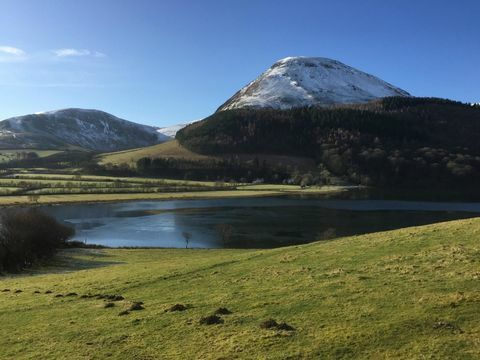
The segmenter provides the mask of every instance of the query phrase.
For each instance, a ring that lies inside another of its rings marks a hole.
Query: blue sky
[[[0,0],[0,119],[23,114],[68,107],[76,107],[100,109],[132,121],[161,126],[199,119],[210,114],[235,92],[280,58],[297,55],[330,57],[375,75],[418,96],[439,96],[469,102],[480,102],[480,0],[437,1],[417,0],[413,1],[347,0],[326,1],[208,0],[199,1],[161,0]]]

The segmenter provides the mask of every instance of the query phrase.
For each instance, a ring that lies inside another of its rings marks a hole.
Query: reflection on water
[[[266,248],[298,244],[335,237],[379,231],[443,221],[478,216],[480,212],[480,203],[407,201],[389,200],[375,200],[354,193],[325,197],[281,197],[202,200],[157,201],[139,201],[133,202],[65,205],[44,207],[43,210],[59,219],[75,226],[77,233],[75,238],[81,241],[115,247],[129,246],[150,247],[185,247],[185,233],[191,234],[188,246],[210,248],[226,247],[247,248]]]

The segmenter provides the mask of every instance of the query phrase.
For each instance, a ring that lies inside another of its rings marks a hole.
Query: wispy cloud
[[[26,51],[12,46],[0,46],[0,87],[27,87],[50,88],[88,88],[103,87],[110,82],[109,74],[111,70],[107,62],[103,61],[106,55],[97,51],[81,48],[64,48]]]
[[[60,49],[58,49],[53,51],[53,52],[56,56],[61,58],[70,57],[83,57],[87,56],[98,57],[103,57],[107,56],[103,53],[97,51],[93,51],[86,49],[64,48]]]
[[[0,53],[6,54],[9,55],[21,57],[26,55],[26,53],[24,50],[17,48],[9,46],[0,46]]]
[[[4,46],[0,45],[0,62],[15,62],[27,60],[30,62],[41,62],[59,59],[76,58],[105,58],[106,54],[101,52],[87,49],[65,48],[60,48],[55,50],[41,51],[27,54],[26,50],[11,46]]]
[[[22,49],[10,46],[0,46],[0,63],[18,62],[27,59],[27,53],[23,50]]]

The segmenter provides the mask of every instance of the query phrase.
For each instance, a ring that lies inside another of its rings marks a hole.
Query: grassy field
[[[215,186],[215,182],[211,181],[199,181],[185,180],[165,179],[134,177],[119,177],[103,176],[87,175],[59,174],[50,173],[46,174],[36,173],[18,173],[13,175],[14,179],[22,181],[38,181],[36,180],[52,181],[56,180],[64,183],[73,181],[92,182],[98,183],[101,182],[126,182],[136,184],[167,184],[182,185]]]
[[[34,153],[41,158],[46,157],[62,152],[58,150],[48,150],[28,149],[0,149],[0,163],[7,162],[14,160],[18,160],[23,155],[30,152]]]
[[[185,199],[266,196],[280,195],[290,193],[326,193],[342,191],[343,187],[327,186],[304,189],[294,185],[251,185],[214,182],[131,177],[83,176],[63,174],[17,173],[7,177],[0,178],[0,206],[13,205],[44,204],[111,201],[140,200]]]
[[[148,193],[110,193],[98,194],[94,193],[90,194],[59,194],[43,195],[37,200],[34,203],[28,195],[13,195],[0,196],[0,206],[20,205],[43,204],[77,203],[92,202],[111,202],[122,201],[145,200],[164,200],[187,199],[203,199],[226,198],[256,197],[261,196],[277,196],[289,194],[323,194],[344,191],[342,187],[327,186],[318,188],[301,190],[298,186],[296,190],[292,189],[286,190],[250,190],[246,189],[242,190],[222,190],[218,191],[212,190],[180,192]]]
[[[242,197],[269,196],[282,195],[277,191],[246,191],[227,190],[223,191],[201,191],[154,193],[124,193],[102,194],[73,194],[51,195],[42,195],[38,200],[33,203],[38,204],[50,204],[73,203],[96,202],[111,202],[122,201],[145,200],[164,200],[187,199],[203,199],[226,198]],[[0,196],[0,206],[19,205],[31,205],[32,201],[27,195],[17,195],[15,196]]]
[[[353,237],[272,250],[219,250],[147,249],[70,250],[62,253],[53,265],[28,275],[0,278],[0,358],[9,359],[282,359],[478,359],[480,355],[480,219],[465,220]],[[211,315],[218,307],[225,307],[233,313],[220,316],[224,323],[212,325],[199,324],[200,318]],[[269,319],[285,322],[295,330],[263,329],[259,324]],[[125,300],[111,301],[93,297],[81,298],[88,294],[120,294]],[[118,315],[133,303],[142,301],[144,309]],[[170,312],[165,310],[176,304],[186,305],[186,311]]]
[[[99,156],[99,164],[125,164],[134,165],[139,158],[148,157],[154,158],[158,157],[179,158],[193,160],[200,160],[215,159],[215,157],[208,156],[194,153],[183,147],[175,139],[164,143],[147,147],[110,153],[106,153]]]
[[[235,188],[238,190],[259,191],[275,191],[283,193],[311,193],[309,194],[318,193],[322,193],[343,191],[349,188],[359,188],[356,186],[331,186],[333,185],[315,186],[307,187],[302,189],[300,186],[296,185],[272,184],[245,184],[243,185],[239,185]]]
[[[173,194],[178,194],[179,198],[185,197],[185,193],[192,192],[192,197],[198,197],[198,192],[225,191],[235,189],[235,185],[215,182],[185,181],[165,179],[139,178],[96,176],[84,176],[64,174],[18,173],[0,179],[0,205],[39,203],[74,202],[81,201],[109,201],[116,200],[168,198]]]

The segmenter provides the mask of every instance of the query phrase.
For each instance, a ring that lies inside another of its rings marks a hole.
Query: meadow
[[[142,148],[134,149],[102,154],[97,157],[100,164],[112,164],[116,165],[123,164],[135,165],[140,158],[149,157],[153,158],[157,157],[170,158],[178,158],[192,160],[201,160],[216,159],[216,157],[198,154],[191,151],[180,145],[176,139],[159,144]]]
[[[0,177],[0,205],[54,204],[59,203],[138,200],[186,199],[230,197],[265,196],[304,192],[322,193],[342,191],[343,187],[330,186],[314,187],[303,189],[296,185],[272,185],[266,184],[260,185],[229,183],[218,181],[198,181],[134,177],[123,177],[101,176],[55,173],[19,172]]]
[[[266,250],[122,249],[87,249],[65,250],[53,262],[24,274],[0,277],[0,358],[5,359],[86,359],[253,359],[364,359],[381,358],[410,359],[478,359],[480,355],[480,286],[480,219],[469,219],[313,243],[306,245]]]

